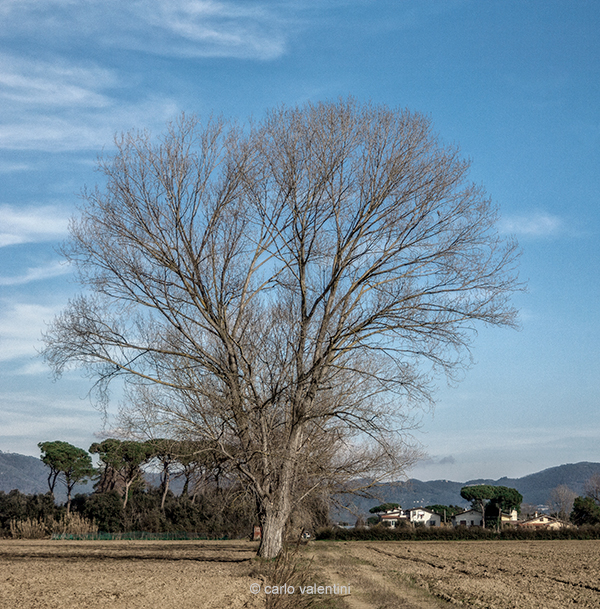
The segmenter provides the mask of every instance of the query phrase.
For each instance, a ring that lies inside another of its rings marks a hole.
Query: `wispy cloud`
[[[8,361],[27,357],[32,358],[36,356],[41,345],[41,334],[44,329],[44,323],[52,320],[59,311],[59,307],[46,306],[37,304],[4,302],[0,309],[0,361]]]
[[[548,213],[540,212],[536,212],[529,214],[506,216],[501,219],[499,225],[501,232],[532,237],[553,237],[558,235],[564,231],[564,223],[562,219],[557,216]]]
[[[11,173],[21,171],[26,171],[32,168],[30,165],[26,163],[4,162],[0,161],[0,173]]]
[[[172,100],[153,98],[133,105],[119,104],[115,98],[109,107],[101,109],[85,108],[78,112],[64,110],[51,114],[44,112],[34,112],[28,115],[15,116],[12,121],[8,121],[0,128],[0,148],[15,150],[38,150],[52,152],[71,150],[98,149],[111,142],[116,132],[142,127],[162,129],[165,123],[179,113],[180,109]]]
[[[121,48],[135,49],[155,54],[192,57],[227,57],[266,60],[280,56],[285,50],[284,13],[286,2],[267,3],[253,0],[169,0],[132,0],[125,2],[114,0],[89,0],[85,2],[73,2],[69,0],[46,0],[34,2],[9,2],[2,8],[4,31],[18,31],[25,35],[39,34],[53,39],[53,46],[60,46],[60,38],[94,40],[96,44]]]
[[[93,432],[100,429],[102,425],[101,417],[87,402],[76,397],[67,398],[27,391],[17,392],[4,390],[0,392],[0,402],[2,406],[0,413],[0,438],[2,450],[39,456],[38,442],[46,440],[65,439],[80,447],[86,448],[95,440]]]
[[[67,264],[58,262],[55,262],[47,265],[30,268],[23,274],[15,276],[5,277],[0,277],[0,286],[11,286],[27,284],[34,281],[45,280],[68,274],[71,270]]]
[[[0,207],[0,247],[25,243],[48,241],[62,238],[67,233],[69,217],[66,212],[54,206],[46,206],[34,208],[21,209],[5,205]]]
[[[32,360],[20,366],[11,372],[12,375],[27,376],[34,376],[38,377],[41,376],[48,377],[50,373],[49,367],[41,358],[37,358],[39,359]]]
[[[265,60],[273,59],[282,55],[285,49],[285,38],[281,28],[283,19],[264,4],[250,1],[243,2],[223,2],[192,0],[177,0],[167,3],[155,0],[138,3],[138,7],[144,10],[138,12],[154,30],[156,40],[161,42],[152,50],[148,48],[148,40],[135,42],[148,50],[171,55],[232,57]]]
[[[36,150],[59,151],[98,148],[110,142],[116,131],[125,130],[135,126],[161,126],[178,112],[178,107],[166,97],[151,95],[143,99],[124,102],[120,97],[124,87],[114,72],[94,64],[69,63],[63,60],[25,59],[11,55],[0,54],[0,103],[4,109],[0,121],[0,148],[15,150]]]
[[[101,94],[97,90],[116,85],[116,78],[109,70],[94,66],[79,66],[60,61],[29,60],[12,55],[2,54],[0,58],[0,99],[5,103],[12,101],[21,104],[52,106],[67,106],[104,107],[110,104],[110,99]]]
[[[111,142],[115,132],[137,127],[159,129],[182,110],[166,91],[140,86],[134,61],[107,64],[103,58],[108,54],[125,50],[172,57],[214,57],[268,60],[284,54],[287,22],[293,11],[286,2],[271,4],[253,1],[213,0],[134,0],[125,3],[114,0],[89,0],[82,2],[67,0],[24,1],[20,2],[4,2],[0,8],[0,37],[19,41],[12,54],[0,53],[0,105],[4,109],[0,118],[0,149],[56,151],[96,149]],[[87,59],[72,60],[74,47],[86,47]]]

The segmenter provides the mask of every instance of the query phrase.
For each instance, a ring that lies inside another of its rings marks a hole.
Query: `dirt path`
[[[337,543],[317,545],[310,548],[314,558],[314,564],[328,581],[340,585],[350,585],[351,594],[342,599],[349,609],[441,609],[449,605],[424,591],[412,585],[408,579],[398,577],[397,566],[390,560],[382,560],[362,544]]]

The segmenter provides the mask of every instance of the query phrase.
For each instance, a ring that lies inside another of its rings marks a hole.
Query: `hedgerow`
[[[379,526],[364,528],[347,529],[336,527],[318,529],[315,539],[320,540],[347,541],[447,541],[470,540],[523,540],[600,539],[600,526],[567,527],[560,529],[538,529],[519,527],[508,527],[499,532],[495,530],[478,527],[416,527],[388,528]]]

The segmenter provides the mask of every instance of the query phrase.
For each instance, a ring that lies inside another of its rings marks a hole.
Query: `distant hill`
[[[16,488],[23,493],[30,494],[47,493],[49,489],[47,481],[49,470],[43,463],[41,459],[16,453],[8,453],[0,451],[0,490],[7,493]],[[73,495],[80,493],[84,494],[93,492],[93,481],[84,485],[80,484],[74,486]],[[66,488],[58,481],[55,490],[55,497],[58,502],[66,502]],[[159,474],[148,472],[145,477],[150,485],[157,486],[161,483]],[[183,487],[183,479],[171,480],[171,488],[175,494],[179,494]]]
[[[505,486],[517,489],[523,496],[524,502],[536,505],[547,503],[551,490],[560,485],[566,485],[579,495],[583,494],[584,483],[594,474],[600,474],[600,463],[582,462],[574,464],[567,464],[551,468],[519,478],[510,478],[504,477],[497,480],[482,479],[459,482],[444,480],[437,480],[425,482],[415,479],[393,484],[383,484],[378,490],[377,499],[355,497],[352,502],[354,511],[367,514],[369,509],[378,503],[389,502],[399,503],[404,509],[435,504],[454,505],[467,505],[460,495],[460,489],[467,484],[486,484]],[[39,458],[0,451],[0,491],[8,492],[15,489],[28,494],[48,492],[47,478],[48,470]],[[56,496],[58,501],[66,501],[66,494],[62,485],[56,485]],[[92,484],[75,486],[74,493],[88,493],[92,491]],[[149,473],[147,477],[148,481],[155,486],[159,485],[158,475]],[[172,482],[173,491],[179,494],[183,483],[180,479]]]
[[[42,462],[34,457],[22,455],[15,453],[7,453],[0,451],[0,491],[7,492],[14,489],[18,489],[22,492],[27,494],[44,492],[48,492],[47,477],[47,469]]]
[[[23,493],[30,494],[47,493],[49,489],[47,480],[49,471],[39,458],[13,453],[0,452],[0,491],[9,492],[15,488]],[[66,502],[66,490],[62,484],[57,483],[55,490],[56,501]],[[92,486],[88,481],[88,485],[75,485],[73,494],[91,492]]]
[[[405,509],[436,504],[449,505],[468,505],[460,496],[460,489],[465,485],[484,484],[514,488],[522,494],[524,503],[535,505],[547,504],[551,490],[560,485],[566,485],[579,495],[583,495],[583,487],[592,475],[600,473],[600,463],[581,462],[574,464],[567,464],[546,469],[542,471],[519,478],[504,477],[497,480],[481,479],[458,482],[443,480],[437,480],[425,482],[415,479],[397,483],[383,484],[377,489],[377,499],[357,497],[346,503],[356,513],[366,514],[371,507],[384,502],[394,502],[399,504]],[[340,512],[338,517],[344,520],[344,512]]]

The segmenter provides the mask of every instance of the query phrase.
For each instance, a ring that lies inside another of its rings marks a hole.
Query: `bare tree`
[[[516,243],[502,240],[495,231],[497,212],[482,188],[467,181],[468,167],[456,148],[442,146],[423,115],[350,100],[271,110],[264,119],[241,130],[217,119],[203,124],[183,116],[156,145],[148,134],[129,133],[116,140],[116,155],[99,163],[107,184],[85,194],[80,217],[71,223],[71,238],[63,253],[76,264],[87,293],[74,299],[48,329],[45,356],[58,375],[68,365],[82,365],[95,376],[101,393],[110,381],[120,377],[136,389],[155,420],[172,434],[209,443],[253,492],[264,532],[259,555],[272,558],[281,551],[283,530],[295,506],[312,493],[365,476],[375,480],[396,475],[416,458],[403,433],[412,426],[413,407],[431,403],[432,376],[441,371],[449,377],[467,362],[475,322],[513,327],[516,315],[508,300],[518,286],[515,273]]]
[[[556,513],[559,519],[567,521],[573,509],[574,501],[578,494],[566,485],[560,485],[550,491],[549,504],[553,512]]]
[[[588,481],[584,484],[584,492],[586,496],[592,499],[600,506],[600,474],[593,474]]]
[[[521,503],[521,518],[527,519],[532,517],[537,514],[538,509],[535,504],[525,503]]]

